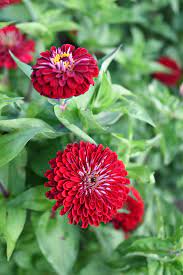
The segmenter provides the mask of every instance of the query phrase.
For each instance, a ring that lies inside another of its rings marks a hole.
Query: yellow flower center
[[[69,53],[65,53],[64,51],[64,53],[60,55],[60,57],[61,59],[65,57],[69,57],[71,55]]]
[[[58,63],[58,61],[59,63],[61,59],[65,57],[69,57],[71,55],[68,53],[63,52],[65,53],[61,54],[56,54],[56,55],[53,59],[54,64]],[[64,61],[64,64],[67,68],[69,64],[69,63],[67,60],[65,63]]]

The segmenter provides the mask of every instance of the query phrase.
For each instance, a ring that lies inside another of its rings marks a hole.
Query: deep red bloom
[[[8,69],[14,68],[18,67],[10,55],[9,50],[19,59],[23,62],[28,63],[32,61],[33,57],[31,53],[35,51],[34,50],[35,44],[33,40],[27,40],[25,35],[22,34],[16,26],[12,25],[11,26],[7,26],[1,29],[0,30],[0,67],[4,67]]]
[[[53,208],[54,212],[58,207],[63,207],[59,214],[62,215],[68,213],[69,222],[71,223],[78,224],[81,220],[82,224],[82,228],[86,228],[88,224],[98,226],[100,222],[108,223],[116,213],[123,205],[127,198],[128,187],[125,185],[129,183],[129,179],[126,178],[127,172],[122,161],[118,160],[116,153],[111,151],[109,148],[104,148],[101,144],[97,146],[97,145],[82,141],[78,143],[69,144],[63,152],[58,152],[56,157],[50,161],[51,169],[46,172],[45,175],[49,181],[44,185],[52,189],[45,194],[50,199],[56,200],[56,204]]]
[[[16,4],[20,2],[22,0],[0,0],[0,9],[12,4]]]
[[[134,230],[142,221],[144,213],[144,204],[143,200],[140,195],[138,191],[133,187],[129,187],[129,189],[130,191],[125,204],[125,208],[130,212],[128,213],[117,213],[114,217],[112,221],[115,228],[117,229],[121,229],[126,233],[127,233]],[[133,197],[134,196],[137,199],[132,198],[130,195],[131,192]]]
[[[33,72],[31,76],[33,85],[34,87],[40,94],[50,98],[68,98],[73,96],[77,96],[85,93],[89,88],[91,84],[94,85],[93,78],[98,76],[98,72],[99,72],[96,60],[92,57],[85,48],[79,48],[75,49],[74,45],[66,44],[59,48],[53,47],[49,50],[40,54],[42,58],[38,58],[37,62],[35,66],[33,66]]]
[[[163,83],[168,86],[175,86],[180,79],[181,77],[182,72],[181,68],[176,62],[176,61],[168,57],[163,56],[159,58],[158,63],[162,64],[163,65],[167,68],[170,69],[170,73],[159,72],[155,72],[153,75],[153,77]]]

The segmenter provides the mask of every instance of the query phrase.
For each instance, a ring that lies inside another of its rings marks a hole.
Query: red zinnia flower
[[[92,57],[85,48],[79,48],[75,49],[73,45],[68,44],[64,44],[63,46],[57,49],[55,46],[51,47],[50,51],[42,52],[41,54],[42,58],[38,58],[37,62],[35,66],[33,66],[32,80],[34,88],[42,95],[46,96],[50,98],[68,98],[73,96],[77,96],[85,93],[89,88],[91,84],[94,85],[93,78],[98,76],[98,72],[99,72],[96,60]]]
[[[18,3],[22,0],[0,0],[0,8],[3,8],[9,5]]]
[[[10,55],[9,50],[19,59],[23,62],[28,63],[32,61],[33,57],[31,53],[31,52],[35,52],[34,51],[35,44],[33,40],[27,40],[25,35],[22,34],[16,26],[12,25],[11,26],[7,26],[1,29],[0,30],[0,67],[4,67],[8,69],[14,68],[18,67]]]
[[[168,86],[175,86],[180,79],[181,77],[181,68],[176,62],[176,61],[168,57],[163,57],[165,56],[161,57],[160,58],[157,62],[163,65],[167,68],[170,69],[170,73],[159,72],[155,72],[153,75],[153,77],[163,83]]]
[[[125,185],[129,183],[129,179],[126,178],[127,172],[122,161],[118,160],[116,153],[111,151],[109,148],[105,148],[100,144],[98,146],[90,143],[81,141],[80,143],[69,144],[63,152],[58,152],[56,157],[50,161],[51,169],[46,172],[45,175],[49,181],[44,185],[52,189],[45,194],[50,199],[55,199],[56,201],[53,211],[60,207],[63,207],[59,214],[62,215],[68,213],[68,217],[71,224],[78,224],[81,220],[82,224],[82,228],[86,228],[88,224],[98,226],[100,222],[108,223],[116,213],[123,205],[127,198],[128,187]]]
[[[117,213],[114,217],[112,221],[114,226],[116,229],[120,229],[120,228],[126,233],[135,229],[142,221],[144,213],[144,204],[143,200],[140,195],[138,191],[133,187],[129,187],[129,189],[132,193],[135,198],[132,198],[129,193],[127,200],[125,204],[125,208],[131,213]]]

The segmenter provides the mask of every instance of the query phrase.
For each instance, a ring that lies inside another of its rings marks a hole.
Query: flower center
[[[95,183],[96,181],[96,177],[93,177],[90,179],[91,183]]]
[[[52,60],[53,63],[59,67],[57,68],[59,68],[63,71],[67,70],[65,69],[71,70],[72,70],[72,69],[74,65],[74,61],[72,57],[72,53],[68,53],[64,52],[62,53],[57,53],[53,59]]]
[[[98,176],[100,175],[96,174],[89,174],[91,175],[86,175],[84,179],[84,181],[86,185],[86,189],[93,189],[99,185]]]
[[[70,63],[66,60],[68,60],[68,57],[72,55],[70,54],[65,52],[62,54],[56,54],[56,55],[53,60],[54,64],[55,64],[61,61],[61,60],[66,61],[68,62],[63,62],[66,63]]]

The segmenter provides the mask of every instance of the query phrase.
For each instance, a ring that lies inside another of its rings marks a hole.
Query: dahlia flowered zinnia
[[[0,68],[4,67],[8,69],[16,68],[17,66],[13,59],[12,58],[9,52],[9,50],[19,59],[23,62],[27,63],[31,62],[33,58],[32,53],[34,52],[35,44],[33,40],[30,40],[26,39],[26,36],[22,34],[16,26],[12,25],[11,26],[7,26],[1,29],[0,30]]]
[[[144,213],[144,204],[143,200],[140,195],[138,191],[133,187],[129,187],[129,191],[131,191],[128,195],[127,200],[125,203],[125,208],[130,212],[128,213],[117,213],[114,217],[112,221],[115,228],[117,229],[121,229],[126,233],[127,233],[136,229],[138,225],[142,222]],[[132,196],[129,194],[132,193]]]
[[[99,71],[96,60],[88,52],[85,48],[79,48],[75,49],[74,45],[65,44],[58,48],[53,46],[51,49],[41,53],[41,58],[38,58],[35,66],[33,66],[33,71],[31,76],[33,85],[34,87],[40,94],[50,98],[68,98],[73,96],[77,96],[85,93],[89,89],[90,85],[94,85],[93,78],[98,76]]]
[[[154,78],[158,80],[164,84],[168,86],[174,86],[178,83],[181,78],[182,72],[181,68],[177,63],[176,61],[168,57],[164,56],[163,56],[159,58],[158,63],[159,63],[171,71],[167,73],[163,72],[155,72],[153,75]]]
[[[12,4],[16,4],[22,1],[20,0],[0,0],[0,9]]]
[[[52,188],[46,194],[47,198],[56,200],[56,204],[52,207],[55,212],[57,208],[62,207],[60,215],[68,214],[69,222],[72,224],[77,224],[82,221],[82,228],[85,228],[89,225],[99,226],[100,222],[108,223],[116,213],[123,205],[127,198],[129,179],[126,178],[127,172],[122,161],[118,160],[117,154],[108,148],[104,148],[101,144],[97,146],[97,145],[82,141],[78,143],[69,144],[63,152],[59,151],[56,157],[50,161],[51,169],[46,172],[45,175],[48,179],[44,186]]]

